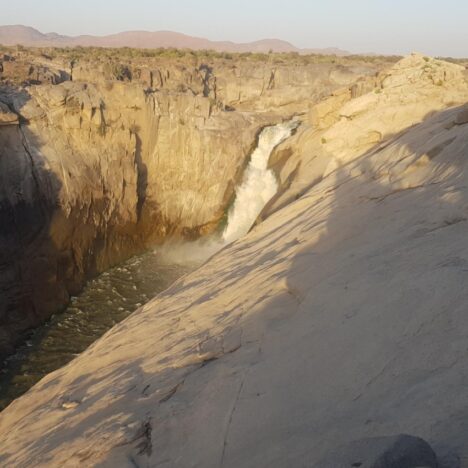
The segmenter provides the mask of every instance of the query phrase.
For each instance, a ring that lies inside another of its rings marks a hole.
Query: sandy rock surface
[[[463,467],[468,459],[467,381],[466,341],[468,322],[466,317],[468,248],[465,231],[468,217],[467,168],[468,126],[457,121],[464,107],[450,105],[443,96],[454,95],[460,102],[467,97],[464,80],[443,94],[443,87],[413,79],[421,62],[412,58],[395,69],[396,76],[405,69],[409,80],[395,79],[406,93],[385,87],[381,94],[357,98],[373,104],[348,103],[361,110],[353,120],[340,120],[326,130],[329,138],[337,133],[356,142],[355,128],[367,136],[372,121],[383,136],[378,142],[335,146],[325,157],[319,179],[310,171],[307,190],[298,195],[298,184],[304,184],[313,155],[303,132],[283,155],[286,163],[305,161],[283,194],[298,199],[275,211],[244,238],[221,251],[198,270],[185,277],[105,335],[69,365],[48,376],[0,414],[0,464],[7,466],[34,466],[302,467],[315,466],[338,447],[347,447],[355,441],[406,434],[425,439],[440,460],[451,460]],[[395,115],[393,127],[385,117],[389,109],[399,112],[402,96],[409,96],[409,107]]]
[[[235,61],[195,64],[187,60],[145,61],[127,64],[99,60],[100,56],[81,61],[64,62],[41,55],[28,56],[26,51],[15,57],[0,58],[0,269],[0,355],[11,350],[23,331],[42,322],[69,302],[70,295],[78,294],[86,279],[170,237],[194,238],[211,233],[217,228],[233,196],[261,128],[306,110],[310,101],[316,100],[323,93],[375,71],[373,66],[337,66],[331,63],[306,66],[239,63]]]

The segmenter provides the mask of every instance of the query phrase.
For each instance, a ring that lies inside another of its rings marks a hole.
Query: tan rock
[[[434,467],[453,459],[453,467],[468,457],[467,428],[463,417],[467,402],[465,388],[468,377],[466,349],[468,291],[465,287],[468,253],[466,234],[468,195],[467,125],[445,127],[455,120],[460,108],[441,108],[415,125],[407,126],[368,151],[349,145],[346,163],[327,175],[318,170],[326,155],[313,146],[325,133],[305,127],[277,151],[292,151],[282,170],[293,162],[301,163],[293,180],[303,183],[301,194],[294,182],[289,188],[295,197],[240,240],[225,249],[119,324],[69,364],[45,378],[0,414],[0,444],[4,466],[29,466],[33,453],[35,467],[96,465],[111,467],[127,465],[189,467],[239,467],[356,466],[367,461],[385,463],[389,458]],[[366,112],[341,129],[358,133],[349,142],[369,134],[367,123],[381,115],[387,129],[391,122],[386,100],[380,100]],[[442,102],[437,93],[426,103],[425,86],[409,86],[426,111]],[[410,123],[406,108],[393,115]],[[417,434],[418,438],[388,435]],[[396,95],[388,97],[395,105]]]
[[[14,125],[18,124],[18,115],[10,111],[10,109],[4,103],[0,102],[0,125]]]
[[[336,92],[332,96],[317,104],[310,107],[309,114],[309,121],[312,126],[320,129],[324,129],[329,127],[339,120],[339,111],[345,103],[351,99],[351,93],[350,89],[346,88]]]
[[[44,58],[34,54],[30,61],[27,56],[7,66],[5,76],[19,87],[8,94],[9,105],[24,121],[20,128],[0,132],[0,224],[10,226],[3,250],[8,253],[0,280],[0,289],[7,292],[0,302],[0,320],[8,315],[9,338],[0,342],[0,353],[24,329],[37,324],[66,303],[70,294],[76,294],[89,274],[94,274],[170,236],[191,238],[212,233],[224,214],[261,127],[308,110],[309,103],[352,83],[359,77],[376,74],[380,66],[365,64],[356,68],[354,63],[344,66],[331,63],[308,64],[260,62],[248,60],[215,60],[204,63],[195,60],[163,59],[133,60],[123,63],[92,57],[69,62]],[[332,98],[342,102],[350,93],[346,89]],[[17,122],[18,117],[2,112],[0,119]],[[12,216],[19,221],[15,228],[11,222]]]
[[[282,195],[278,195],[276,201],[271,203],[265,215],[292,200],[307,187],[311,176],[316,182],[368,151],[372,151],[384,144],[386,140],[399,134],[412,126],[422,122],[434,113],[455,106],[464,106],[457,110],[453,120],[445,124],[448,130],[457,122],[460,126],[467,119],[465,106],[468,99],[468,90],[464,67],[416,54],[405,58],[381,74],[377,81],[372,77],[368,78],[368,86],[373,89],[368,93],[346,101],[341,105],[338,97],[331,97],[311,109],[310,121],[315,125],[303,125],[295,136],[279,147],[278,151],[289,152],[290,156],[288,162],[284,163],[278,175],[284,187],[288,187]],[[442,86],[433,77],[441,77],[445,80]],[[428,67],[438,70],[430,78]],[[377,84],[382,81],[386,84],[382,88]]]

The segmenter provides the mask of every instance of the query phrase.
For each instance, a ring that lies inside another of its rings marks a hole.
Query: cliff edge
[[[343,444],[406,433],[423,438],[432,446],[435,456],[420,439],[396,438],[390,443],[415,443],[424,453],[425,466],[460,466],[468,457],[466,442],[468,431],[466,384],[468,373],[466,350],[468,290],[465,286],[468,261],[466,226],[468,215],[468,136],[467,87],[463,68],[415,55],[397,64],[382,81],[382,87],[340,104],[325,129],[306,129],[282,147],[282,155],[284,183],[282,195],[265,220],[242,239],[219,252],[200,269],[182,279],[109,332],[67,366],[49,375],[0,414],[0,465],[27,466],[33,459],[36,466],[89,466],[254,467],[314,466]],[[426,63],[440,74],[441,83],[426,76]],[[320,171],[305,171],[322,158]]]

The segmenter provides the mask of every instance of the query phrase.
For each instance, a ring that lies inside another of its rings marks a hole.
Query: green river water
[[[107,271],[98,277],[88,282],[81,294],[73,298],[66,310],[53,316],[47,323],[33,331],[26,341],[17,349],[15,354],[5,359],[0,372],[0,410],[7,406],[11,401],[24,393],[44,376],[68,363],[113,326],[127,317],[136,309],[168,287],[181,276],[194,269],[196,265],[185,266],[163,262],[156,252],[147,252]]]

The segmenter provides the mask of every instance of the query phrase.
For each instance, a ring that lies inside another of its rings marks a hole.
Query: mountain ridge
[[[196,50],[209,49],[221,52],[230,52],[234,53],[251,52],[265,53],[270,51],[287,53],[288,52],[295,52],[303,54],[329,54],[341,56],[350,55],[350,52],[335,47],[323,48],[312,48],[302,49],[297,47],[290,42],[274,38],[268,38],[250,42],[238,43],[231,41],[214,41],[206,38],[191,36],[177,32],[164,30],[158,31],[132,30],[103,36],[87,35],[71,36],[63,35],[53,32],[43,33],[33,27],[21,25],[0,25],[0,44],[8,46],[16,45],[57,47],[64,46],[74,47],[79,46],[151,48],[184,48]]]

